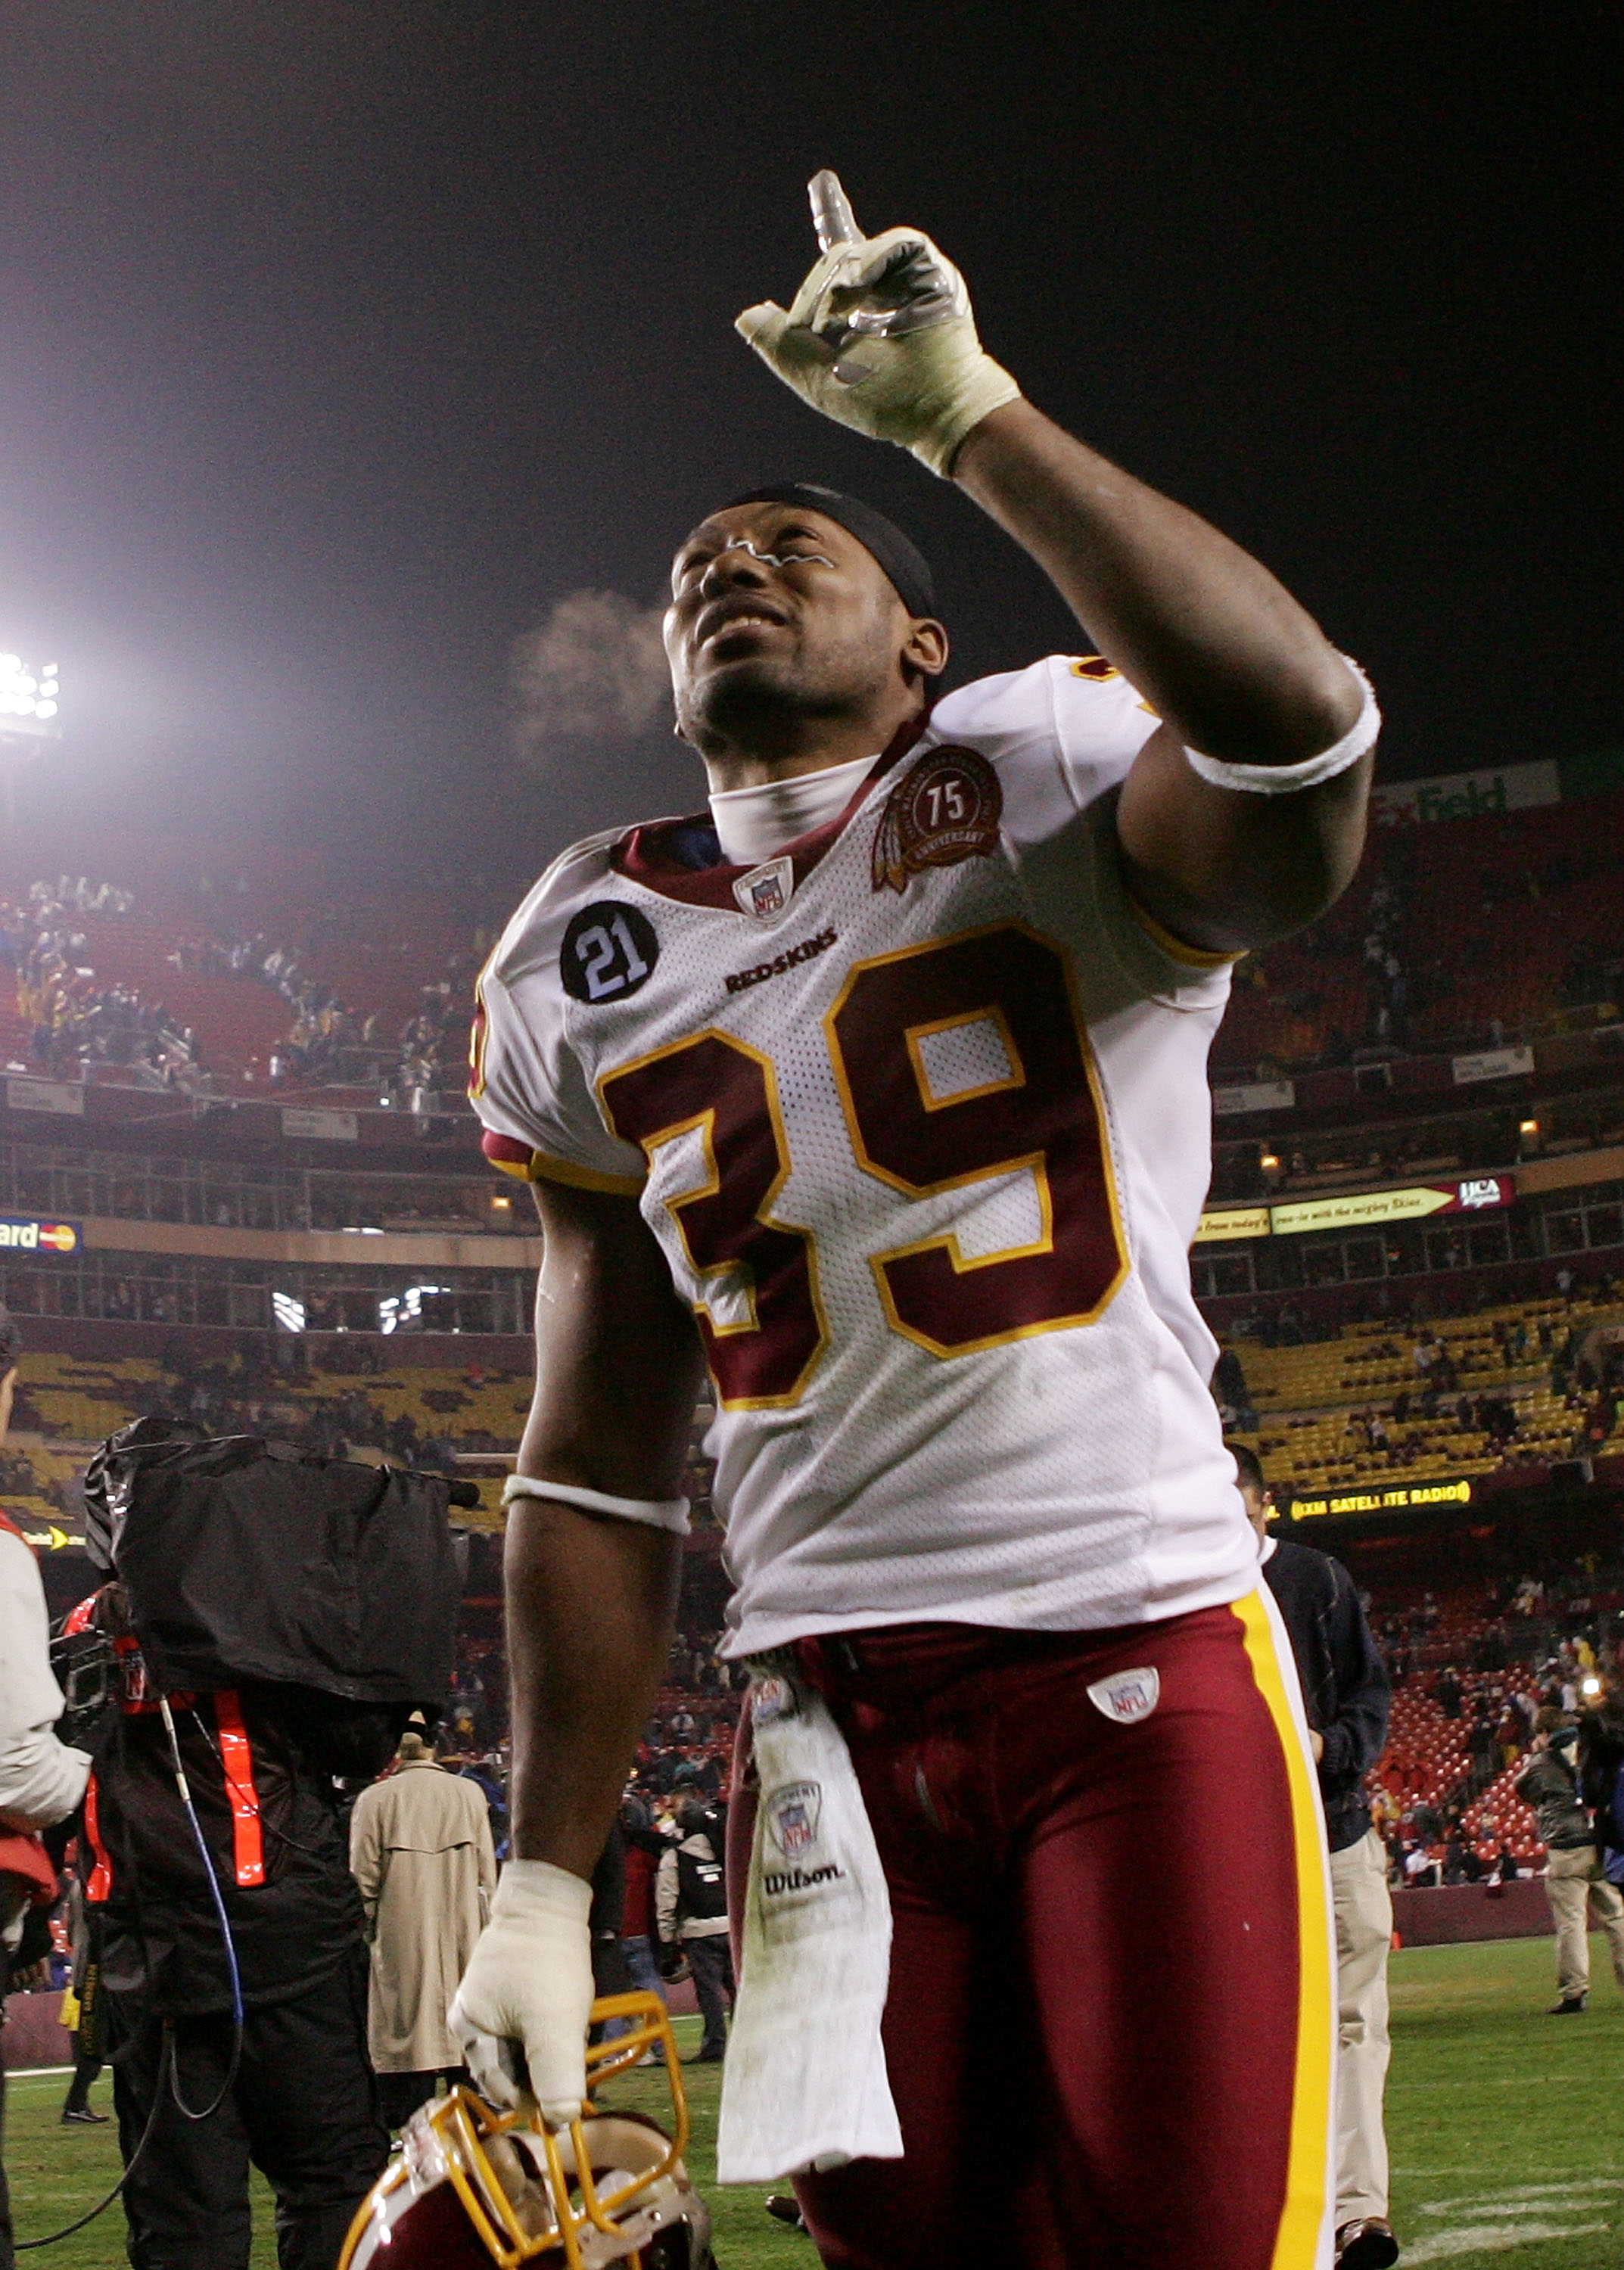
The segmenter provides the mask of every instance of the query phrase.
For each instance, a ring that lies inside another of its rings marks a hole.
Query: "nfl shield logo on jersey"
[[[821,1806],[821,1784],[811,1781],[789,1785],[773,1793],[766,1801],[766,1823],[770,1838],[787,1859],[797,1857],[816,1842]]]
[[[1119,1724],[1131,1725],[1147,1717],[1157,1705],[1160,1691],[1159,1672],[1153,1665],[1130,1669],[1090,1685],[1086,1692],[1103,1715]]]
[[[743,912],[762,921],[780,914],[787,904],[794,888],[793,863],[788,857],[780,857],[754,868],[734,883],[734,898]]]

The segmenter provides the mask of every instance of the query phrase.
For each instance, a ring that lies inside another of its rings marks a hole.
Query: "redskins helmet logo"
[[[663,2003],[650,1993],[599,1999],[592,2007],[591,2022],[629,2018],[630,2031],[588,2048],[588,2087],[591,2093],[638,2063],[650,2047],[663,2046],[672,2112],[671,2132],[643,2115],[589,2104],[582,2117],[554,2135],[522,2113],[499,2113],[471,2088],[461,2088],[420,2109],[403,2131],[398,2155],[363,2203],[346,2240],[338,2270],[510,2270],[534,2260],[565,2270],[600,2270],[624,2261],[637,2270],[714,2270],[708,2214],[689,2180],[683,2161],[690,2128],[678,2050]]]

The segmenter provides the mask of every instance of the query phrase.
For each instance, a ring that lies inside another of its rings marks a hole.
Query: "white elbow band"
[[[1373,746],[1380,731],[1381,716],[1371,685],[1359,665],[1346,655],[1341,657],[1361,685],[1363,697],[1360,713],[1347,733],[1326,751],[1291,765],[1269,766],[1232,762],[1211,757],[1185,746],[1184,753],[1195,773],[1211,785],[1227,790],[1266,795],[1293,794],[1316,787],[1353,766]]]
[[[569,1504],[586,1511],[686,1535],[689,1531],[689,1501],[680,1497],[667,1501],[642,1501],[621,1497],[584,1487],[515,1474],[506,1480],[501,1496],[504,1508],[524,1497]]]

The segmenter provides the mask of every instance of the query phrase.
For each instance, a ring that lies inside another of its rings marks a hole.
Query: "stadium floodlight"
[[[429,1296],[449,1292],[452,1289],[434,1284],[423,1284],[408,1287],[401,1296],[381,1299],[378,1307],[380,1332],[389,1334],[404,1325],[420,1321],[424,1300]]]
[[[296,1334],[306,1330],[307,1312],[306,1305],[287,1293],[272,1290],[271,1300],[274,1321],[278,1328]]]
[[[41,738],[54,738],[60,730],[55,723],[60,709],[60,672],[56,663],[42,664],[36,671],[27,665],[17,652],[0,652],[0,733],[21,733]]]

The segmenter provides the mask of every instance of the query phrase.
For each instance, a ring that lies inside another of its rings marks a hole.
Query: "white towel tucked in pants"
[[[889,1982],[892,1925],[889,1898],[877,1846],[847,1745],[824,1699],[782,1668],[781,1658],[757,1668],[751,1689],[755,1758],[760,1789],[749,1869],[738,1990],[724,2073],[718,2138],[718,2177],[730,2183],[769,2181],[814,2166],[831,2167],[858,2157],[901,2158],[903,2142],[886,2068],[880,2028]]]

